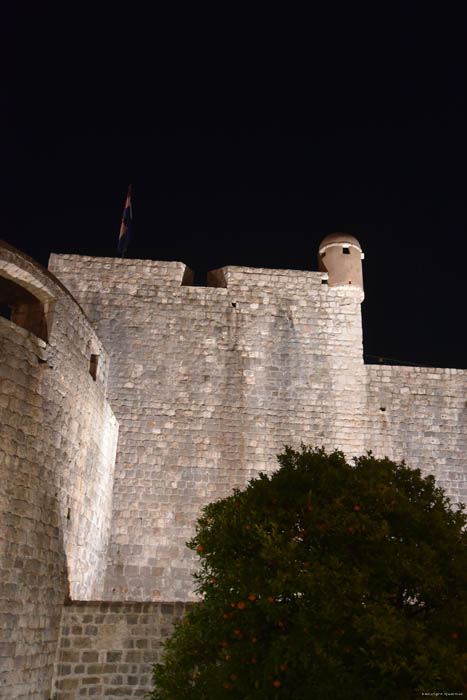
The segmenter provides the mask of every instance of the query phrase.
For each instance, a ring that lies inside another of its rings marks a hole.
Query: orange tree
[[[201,567],[195,576],[200,597],[166,643],[163,663],[155,665],[153,700],[237,698],[241,700],[279,698],[283,699],[412,698],[423,693],[465,692],[467,660],[466,630],[467,614],[467,518],[462,507],[452,507],[432,476],[422,477],[420,471],[367,454],[348,465],[342,453],[302,446],[300,453],[289,448],[279,457],[280,469],[271,475],[259,474],[245,489],[205,507],[189,546],[199,554]]]

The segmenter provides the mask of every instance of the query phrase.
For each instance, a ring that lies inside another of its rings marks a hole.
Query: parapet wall
[[[395,366],[367,365],[367,424],[365,441],[366,449],[371,449],[377,457],[387,456],[396,461],[404,459],[409,466],[420,469],[426,474],[434,474],[439,486],[443,487],[453,502],[467,502],[467,370]]]
[[[50,274],[11,247],[0,245],[0,278],[8,282],[1,288],[8,291],[8,301],[20,300],[17,310],[25,299],[33,315],[43,313],[46,304],[46,326],[42,325],[47,342],[27,328],[35,322],[27,310],[9,320],[0,316],[0,613],[2,636],[0,646],[0,696],[7,698],[49,698],[61,610],[65,598],[99,597],[102,593],[106,551],[109,537],[114,460],[117,440],[117,423],[105,398],[107,359],[104,349],[79,306]],[[28,295],[14,292],[16,284],[38,299],[30,304]],[[95,379],[90,375],[91,355],[100,359],[95,362]]]
[[[188,276],[182,263],[129,260],[52,254],[49,267],[81,303],[110,355],[109,399],[121,426],[115,476],[112,530],[105,590],[105,598],[136,600],[186,600],[194,597],[192,574],[195,558],[185,545],[204,504],[230,494],[233,487],[242,488],[254,474],[277,469],[276,456],[287,442],[299,447],[300,441],[334,447],[337,443],[350,454],[360,453],[363,447],[360,419],[365,401],[360,305],[361,289],[335,290],[325,284],[327,273],[230,267],[218,272],[216,282],[227,287],[185,287]]]

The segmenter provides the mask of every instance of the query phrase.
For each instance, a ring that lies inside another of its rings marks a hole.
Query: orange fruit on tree
[[[199,551],[203,551],[204,548],[203,545],[199,544],[197,547],[198,552]]]
[[[358,511],[360,510],[360,506],[356,505],[354,507],[354,511]]]
[[[281,682],[279,680],[275,680],[273,683],[274,687],[278,687],[277,688],[281,686]]]
[[[250,594],[249,596],[249,600],[252,601],[253,601],[257,598],[256,597],[254,594]]]
[[[241,610],[243,610],[245,607],[245,603],[242,601],[240,601],[237,605],[237,607]]]
[[[266,599],[271,603],[274,602],[274,597],[270,596]]]

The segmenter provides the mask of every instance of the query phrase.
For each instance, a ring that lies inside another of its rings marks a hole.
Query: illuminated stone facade
[[[259,471],[273,471],[285,443],[297,448],[301,442],[341,449],[350,457],[368,450],[434,474],[452,499],[467,501],[467,370],[364,365],[360,306],[363,299],[362,251],[355,237],[334,233],[319,246],[319,272],[228,267],[207,273],[207,286],[192,286],[193,274],[183,263],[52,254],[48,272],[9,246],[0,247],[0,292],[11,309],[10,319],[0,318],[2,356],[0,468],[4,479],[0,491],[5,538],[0,551],[2,574],[0,603],[7,633],[0,655],[4,662],[0,677],[11,698],[49,698],[61,606],[67,594],[74,601],[105,601],[105,615],[119,615],[118,650],[97,610],[66,607],[58,658],[54,698],[66,700],[86,694],[84,676],[105,662],[108,683],[127,689],[127,698],[141,695],[142,685],[127,681],[133,673],[125,651],[133,605],[139,602],[143,637],[146,613],[157,627],[164,609],[168,620],[179,614],[174,606],[194,599],[191,574],[196,562],[185,544],[203,505],[245,485]],[[140,640],[139,668],[143,678],[151,650]],[[107,687],[96,669],[93,695],[102,694]],[[66,632],[74,614],[77,632]],[[93,651],[81,670],[84,651]],[[80,615],[93,617],[87,625]]]

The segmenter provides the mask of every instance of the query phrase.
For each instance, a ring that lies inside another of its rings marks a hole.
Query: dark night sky
[[[463,45],[452,35],[410,23],[401,24],[396,32],[375,30],[364,39],[334,34],[327,48],[288,32],[286,37],[276,33],[245,30],[238,17],[232,17],[210,44],[184,41],[190,22],[162,44],[162,32],[123,62],[113,25],[106,28],[107,43],[97,31],[68,29],[50,44],[30,21],[29,33],[11,48],[9,79],[2,100],[6,122],[3,130],[6,222],[1,237],[46,265],[50,251],[114,256],[127,182],[134,183],[134,234],[127,257],[180,260],[200,271],[228,264],[317,270],[317,245],[326,234],[344,230],[358,237],[365,253],[364,272],[366,297],[363,308],[365,354],[429,365],[467,368],[464,300],[466,276],[466,113]]]

